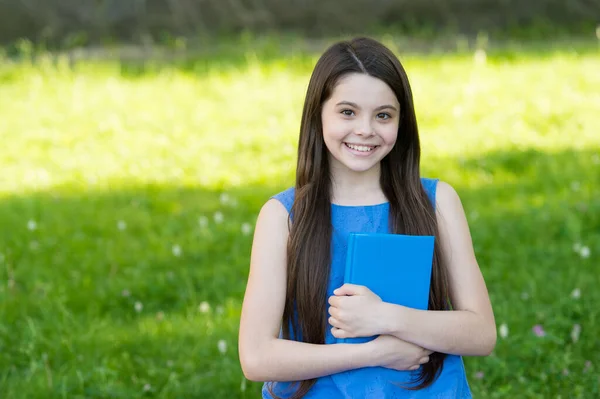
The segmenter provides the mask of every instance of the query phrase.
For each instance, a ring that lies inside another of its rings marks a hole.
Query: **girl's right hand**
[[[367,345],[371,345],[370,351],[374,356],[374,366],[378,366],[402,371],[409,370],[416,370],[423,364],[429,362],[429,355],[434,352],[400,339],[391,335],[380,335],[374,340],[367,343]]]

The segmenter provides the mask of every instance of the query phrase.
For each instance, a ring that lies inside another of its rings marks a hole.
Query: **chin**
[[[366,172],[370,170],[378,165],[378,163],[365,165],[366,164],[358,165],[356,164],[343,162],[342,165],[349,170],[358,173]]]

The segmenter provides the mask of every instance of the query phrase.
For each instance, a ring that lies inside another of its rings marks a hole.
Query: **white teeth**
[[[352,149],[357,151],[366,152],[372,151],[374,148],[375,147],[359,146],[348,144],[346,143],[347,146]]]

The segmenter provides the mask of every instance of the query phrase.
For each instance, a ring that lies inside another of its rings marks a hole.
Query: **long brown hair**
[[[283,337],[289,339],[292,334],[307,343],[324,344],[327,325],[326,295],[331,263],[330,249],[332,232],[331,217],[331,181],[328,153],[323,137],[321,115],[323,103],[330,97],[336,84],[341,77],[350,73],[363,73],[382,80],[394,91],[400,105],[400,120],[396,144],[381,162],[380,185],[390,204],[389,228],[392,233],[418,235],[438,235],[434,209],[421,183],[420,174],[420,147],[417,124],[409,81],[403,67],[395,55],[386,46],[366,37],[335,43],[320,57],[311,76],[303,109],[299,140],[294,202],[290,214],[290,231],[287,249],[287,289],[282,324]],[[449,310],[447,275],[440,247],[436,238],[429,301],[429,310]],[[444,353],[433,353],[411,389],[421,389],[431,385],[443,366]],[[301,381],[292,398],[297,399],[305,395],[317,380]]]

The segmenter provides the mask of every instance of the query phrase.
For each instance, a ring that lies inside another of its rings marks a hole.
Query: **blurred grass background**
[[[292,47],[272,35],[262,40],[246,39],[206,54],[169,61],[73,60],[71,56],[35,51],[27,40],[16,46],[18,58],[4,54],[0,60],[0,297],[0,398],[259,398],[260,384],[244,380],[237,357],[238,320],[247,274],[254,221],[261,205],[272,195],[293,185],[299,119],[310,72],[324,46],[333,40],[308,41],[292,36]],[[399,55],[411,79],[422,140],[422,176],[445,179],[459,191],[468,216],[478,259],[490,291],[500,335],[492,357],[464,359],[475,398],[592,398],[600,396],[598,258],[600,251],[600,74],[600,53],[597,39],[497,47],[458,41],[454,47],[433,51],[415,51],[399,37],[387,35],[380,38]]]

